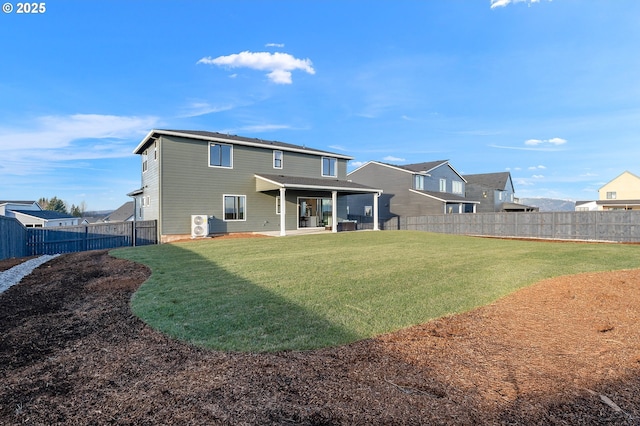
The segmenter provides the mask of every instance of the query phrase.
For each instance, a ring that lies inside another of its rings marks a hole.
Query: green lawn
[[[134,312],[153,327],[175,337],[205,347],[234,351],[253,351],[300,350],[339,345],[403,328],[449,314],[460,313],[491,302],[518,289],[545,278],[582,272],[640,268],[640,245],[555,243],[478,238],[406,231],[383,231],[295,236],[280,238],[201,240],[189,242],[113,250],[113,255],[149,265],[153,275],[131,299]]]

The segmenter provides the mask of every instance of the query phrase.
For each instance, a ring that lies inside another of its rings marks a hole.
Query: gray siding
[[[280,217],[276,212],[276,198],[280,191],[256,192],[255,174],[279,174],[293,176],[320,178],[322,173],[321,156],[295,152],[283,151],[283,169],[273,169],[273,149],[238,145],[233,145],[233,168],[209,167],[209,142],[186,138],[162,136],[159,140],[160,170],[149,169],[143,176],[145,194],[153,194],[156,189],[162,187],[161,204],[157,213],[162,224],[161,235],[191,234],[191,214],[203,214],[211,217],[209,224],[211,233],[270,231],[280,230]],[[246,196],[245,221],[224,221],[223,198],[224,194]],[[303,194],[288,190],[286,196],[286,229],[297,229],[297,197]],[[346,159],[337,159],[338,179],[346,179]],[[346,220],[346,202],[339,203],[338,211]],[[150,219],[155,212],[153,204],[148,209]],[[316,196],[331,197],[326,192]],[[310,195],[307,191],[304,196]]]
[[[159,197],[160,191],[159,181],[160,177],[160,170],[162,158],[161,146],[157,141],[146,149],[149,153],[147,163],[147,170],[142,172],[142,165],[143,159],[141,155],[141,178],[143,190],[142,198],[150,200],[148,204],[140,199],[137,200],[136,205],[138,212],[142,210],[142,220],[159,220],[160,208],[160,201]],[[153,152],[154,147],[157,151],[157,157],[154,157]]]
[[[396,216],[417,216],[443,213],[444,207],[442,202],[428,196],[411,192],[414,184],[414,173],[404,171],[374,163],[371,163],[351,173],[348,178],[355,182],[374,187],[384,189],[380,201],[379,215],[381,219],[387,219]],[[464,181],[446,164],[430,172],[431,176],[425,176],[425,190],[439,193],[439,179],[444,177],[447,181],[447,193],[451,192],[453,179],[462,182],[462,188],[464,192]],[[364,195],[349,196],[349,215],[363,215],[365,205],[372,205],[372,196]]]

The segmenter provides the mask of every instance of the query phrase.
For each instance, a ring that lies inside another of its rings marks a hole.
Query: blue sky
[[[131,152],[152,128],[206,130],[280,141],[334,151],[354,157],[349,170],[369,160],[401,164],[448,159],[460,174],[511,171],[517,196],[580,200],[597,199],[597,189],[626,170],[640,175],[640,3],[636,0],[516,0],[280,1],[116,1],[47,0],[42,14],[18,14],[16,1],[11,13],[0,13],[0,199],[27,200],[57,196],[69,205],[84,202],[88,210],[114,209],[130,199],[125,194],[140,186],[140,159]]]

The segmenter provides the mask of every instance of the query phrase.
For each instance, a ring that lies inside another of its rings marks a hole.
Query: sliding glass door
[[[332,206],[330,198],[298,198],[299,212],[299,228],[314,227],[322,227],[330,225],[332,213]]]

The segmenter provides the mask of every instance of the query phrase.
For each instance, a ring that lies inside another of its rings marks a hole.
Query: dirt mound
[[[97,252],[63,255],[47,263],[0,296],[0,424],[303,424],[307,425],[360,424],[640,424],[640,271],[584,274],[545,281],[481,309],[349,345],[316,351],[267,354],[225,353],[200,349],[167,338],[133,317],[128,304],[132,293],[150,274],[147,268]],[[0,271],[9,264],[0,262]]]

